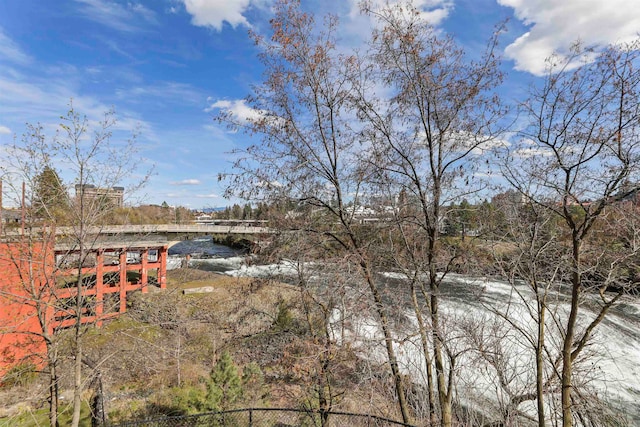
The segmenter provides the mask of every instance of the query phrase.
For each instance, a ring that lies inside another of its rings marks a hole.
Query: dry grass
[[[105,324],[101,329],[94,328],[85,336],[84,345],[87,357],[98,363],[107,393],[112,422],[144,416],[165,396],[177,387],[198,386],[208,374],[223,350],[229,351],[238,365],[243,366],[250,362],[259,363],[269,387],[269,406],[295,406],[308,397],[308,378],[291,376],[292,368],[314,362],[315,354],[305,355],[305,351],[315,351],[314,345],[305,343],[306,336],[297,336],[295,331],[273,327],[279,311],[285,305],[295,318],[298,314],[299,289],[273,280],[231,277],[221,274],[190,269],[168,271],[167,289],[146,294],[138,293],[131,296],[127,314]],[[347,383],[351,375],[341,371],[353,369],[354,360],[349,358],[335,367],[343,378],[341,387],[351,388]],[[213,292],[185,295],[181,291],[205,286],[213,288]],[[64,378],[71,379],[71,360],[66,359],[61,374]],[[354,397],[359,401],[367,396],[359,396],[356,387]],[[64,387],[69,391],[70,381],[65,381]],[[91,391],[87,389],[86,397],[90,397]],[[42,384],[33,385],[42,390]],[[295,350],[295,355],[287,354]]]

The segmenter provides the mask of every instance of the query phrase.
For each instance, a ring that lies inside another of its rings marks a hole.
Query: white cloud
[[[524,147],[516,150],[512,153],[514,157],[521,158],[544,157],[550,157],[553,153],[548,150],[541,148],[532,148]]]
[[[275,188],[281,188],[284,186],[278,181],[273,181],[269,182],[265,181],[260,181],[262,182],[258,182],[256,185],[261,188],[268,188],[266,189]]]
[[[516,39],[505,51],[506,57],[514,60],[516,69],[538,75],[545,74],[545,60],[555,52],[566,54],[571,44],[579,40],[587,46],[603,46],[613,43],[623,43],[637,38],[640,27],[640,1],[618,0],[562,0],[497,0],[499,4],[513,8],[515,16],[526,25],[530,26],[530,30]]]
[[[251,26],[244,15],[251,5],[255,5],[256,2],[252,0],[182,0],[187,11],[192,17],[192,24],[196,26],[209,27],[218,31],[222,31],[223,23],[226,22],[234,28],[239,25]]]
[[[421,19],[435,26],[439,24],[448,17],[449,13],[453,8],[454,4],[453,0],[409,0],[410,2],[419,12]],[[393,7],[404,4],[406,0],[371,0],[371,6],[373,10],[389,6]],[[359,13],[360,5],[361,0],[350,0],[352,7],[351,15],[354,16]]]
[[[388,7],[395,8],[402,5],[407,1],[409,1],[412,6],[419,11],[420,18],[424,21],[434,26],[439,25],[443,20],[447,18],[454,6],[453,0],[370,0],[369,7],[375,11]],[[349,21],[347,31],[359,35],[362,40],[366,40],[370,34],[372,26],[375,26],[375,18],[361,14],[361,0],[349,0],[350,11],[347,17]],[[407,11],[403,7],[402,10]]]
[[[185,179],[183,180],[170,182],[171,185],[182,186],[193,185],[197,185],[201,184],[201,181],[197,179]]]
[[[5,126],[0,125],[0,134],[10,134],[12,133],[11,129]]]
[[[250,120],[254,121],[263,117],[263,113],[246,105],[245,100],[240,99],[238,100],[219,100],[213,103],[209,107],[205,109],[205,112],[210,112],[217,109],[228,112],[241,121],[245,122]],[[211,102],[211,98],[207,101]]]
[[[8,61],[21,65],[27,64],[31,62],[31,58],[27,54],[23,52],[17,44],[7,36],[6,36],[0,27],[0,57]]]
[[[219,198],[220,196],[214,193],[209,193],[211,194],[199,194],[195,196],[198,198]]]
[[[340,18],[340,26],[338,30],[338,50],[348,54],[354,49],[366,49],[365,45],[370,38],[372,29],[382,25],[375,17],[361,13],[360,8],[361,0],[349,0],[339,7],[331,3],[322,8],[321,13],[328,13],[337,14]],[[427,23],[436,27],[448,17],[454,6],[454,0],[409,0],[414,7],[420,11],[420,18]],[[393,7],[405,3],[405,0],[371,0],[371,6],[375,11],[387,6]]]

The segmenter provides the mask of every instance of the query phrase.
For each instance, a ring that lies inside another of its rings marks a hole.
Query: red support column
[[[96,294],[95,293],[96,302],[95,311],[96,323],[98,327],[102,327],[102,318],[104,309],[103,294],[103,278],[104,274],[103,270],[104,264],[104,257],[103,250],[99,249],[96,254],[96,288],[95,286]]]
[[[119,292],[119,312],[123,314],[126,310],[126,297],[127,275],[127,254],[126,249],[122,249],[120,253],[119,260]]]
[[[160,267],[158,270],[158,282],[161,289],[166,289],[166,281],[167,259],[167,252],[168,246],[164,246],[158,249],[158,255],[160,263]]]
[[[142,293],[147,293],[148,291],[148,248],[146,248],[141,251],[141,285]]]

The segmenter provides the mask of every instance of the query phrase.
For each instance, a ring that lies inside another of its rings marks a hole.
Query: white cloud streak
[[[31,57],[22,51],[18,45],[3,32],[2,28],[0,28],[0,55],[3,59],[11,62],[18,65],[24,65],[28,64],[32,61]]]
[[[5,126],[0,125],[0,134],[12,134],[12,133],[11,129]]]
[[[529,31],[519,37],[505,49],[506,57],[515,61],[515,69],[522,71],[526,71],[536,75],[544,74],[546,65],[545,60],[554,53],[567,54],[570,46],[579,39],[586,46],[602,47],[614,43],[625,43],[637,38],[640,30],[640,1],[618,0],[562,0],[497,0],[500,5],[513,8],[515,17],[530,27]]]
[[[144,86],[137,86],[130,88],[116,90],[116,96],[120,99],[124,99],[131,101],[135,99],[152,98],[163,100],[174,100],[186,103],[201,105],[204,100],[204,96],[195,88],[191,85],[177,82],[166,81]]]
[[[185,180],[169,182],[171,185],[180,186],[185,186],[200,185],[201,181],[197,179],[183,179]]]
[[[123,32],[135,32],[141,30],[140,21],[141,17],[144,22],[153,24],[157,23],[156,13],[139,3],[129,2],[125,6],[109,0],[74,0],[82,5],[80,11],[85,17],[115,30]]]
[[[41,123],[51,130],[56,129],[60,120],[60,115],[69,109],[68,103],[72,98],[74,108],[93,122],[100,120],[104,117],[104,113],[110,110],[109,106],[92,96],[78,93],[75,82],[75,77],[71,76],[58,77],[49,75],[38,78],[8,75],[3,75],[0,69],[0,115],[5,121],[4,126],[19,127],[26,122],[33,123]],[[142,134],[146,140],[155,138],[151,124],[139,119],[131,112],[119,111],[117,125],[113,130],[129,132],[136,130]]]
[[[430,24],[436,26],[446,19],[454,6],[454,0],[410,0],[410,2],[419,12],[421,19]],[[371,0],[371,6],[373,10],[380,9],[386,7],[394,7],[398,5],[402,5],[407,0]],[[360,13],[360,0],[349,0],[351,4],[351,16],[354,17]]]

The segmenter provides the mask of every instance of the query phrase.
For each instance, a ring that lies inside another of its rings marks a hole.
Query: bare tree
[[[55,269],[52,268],[54,236],[51,229],[43,229],[38,233],[24,233],[14,234],[9,231],[2,236],[4,242],[0,256],[0,263],[3,273],[9,282],[0,292],[0,297],[4,304],[23,306],[16,312],[20,313],[6,325],[0,324],[0,333],[7,333],[25,337],[25,341],[20,344],[25,350],[35,352],[31,356],[36,358],[35,365],[44,365],[44,372],[47,376],[47,388],[49,408],[49,422],[51,426],[58,426],[60,350],[58,337],[51,314],[55,311],[55,300],[56,290]],[[38,354],[44,343],[44,355]],[[35,324],[35,329],[27,326]],[[44,358],[44,363],[38,359]]]
[[[320,424],[324,426],[328,425],[330,412],[335,410],[345,394],[345,382],[348,375],[344,372],[350,352],[339,344],[344,338],[345,319],[354,311],[353,305],[348,303],[347,287],[361,281],[359,277],[349,273],[348,263],[339,257],[331,257],[333,251],[325,251],[322,237],[317,234],[318,240],[300,232],[282,233],[278,238],[280,242],[272,245],[277,259],[287,259],[296,274],[292,281],[298,290],[298,299],[294,300],[302,315],[303,320],[300,335],[292,344],[302,347],[306,357],[295,357],[296,372],[302,375],[309,387],[303,387],[305,404],[309,409],[320,411]],[[305,217],[301,216],[295,222],[300,225],[305,224]]]
[[[444,243],[440,235],[446,214],[445,207],[477,192],[482,187],[474,175],[482,152],[494,146],[504,112],[496,95],[492,93],[502,78],[496,53],[497,33],[490,39],[485,53],[476,61],[469,60],[451,37],[443,36],[427,23],[412,5],[404,4],[375,9],[365,1],[362,9],[377,20],[378,28],[373,33],[368,60],[360,71],[360,84],[356,87],[358,114],[364,125],[362,135],[371,145],[370,163],[377,186],[385,189],[389,196],[395,195],[395,216],[403,257],[398,257],[398,267],[407,272],[428,371],[434,362],[439,414],[436,418],[435,404],[431,403],[432,419],[439,418],[443,427],[452,425],[452,408],[456,351],[447,345],[440,309],[440,286],[461,256],[463,249],[461,245]],[[428,323],[422,316],[423,306],[427,308]],[[378,94],[370,83],[375,82],[379,85]],[[425,302],[418,305],[416,294]]]
[[[569,310],[561,325],[562,345],[560,373],[563,427],[572,426],[582,415],[577,400],[579,394],[575,387],[574,366],[596,328],[611,308],[635,281],[623,272],[628,266],[628,260],[637,252],[634,245],[625,253],[612,254],[598,244],[596,231],[615,209],[636,187],[625,184],[638,182],[638,163],[640,151],[640,106],[637,101],[640,94],[639,43],[612,46],[597,55],[576,45],[568,58],[552,57],[543,84],[532,89],[530,98],[523,105],[530,124],[522,133],[522,139],[512,146],[505,167],[505,175],[513,187],[530,201],[553,213],[566,238],[562,240],[565,252],[557,258],[558,277],[570,287]],[[584,316],[582,308],[588,301],[596,316]],[[612,240],[620,239],[620,235],[612,235]],[[588,298],[593,293],[598,299]]]
[[[137,179],[130,180],[139,163],[136,153],[135,135],[127,140],[112,139],[116,124],[115,112],[108,111],[100,121],[90,122],[88,118],[79,114],[71,103],[67,114],[61,117],[60,127],[53,137],[47,137],[42,125],[29,125],[23,140],[10,148],[4,171],[11,184],[21,179],[26,182],[31,194],[29,205],[37,216],[29,219],[30,226],[45,224],[55,227],[62,216],[68,225],[66,236],[61,237],[69,248],[67,253],[51,256],[45,269],[51,272],[51,279],[47,282],[45,300],[39,299],[44,295],[29,293],[36,305],[55,306],[55,276],[60,270],[60,265],[71,263],[75,270],[75,289],[72,306],[65,307],[69,314],[75,318],[73,346],[74,374],[73,426],[77,426],[80,420],[81,394],[84,387],[82,338],[87,327],[82,320],[82,313],[92,304],[83,291],[86,281],[83,268],[92,264],[91,253],[99,238],[99,231],[105,217],[118,206],[111,201],[113,187],[122,185],[123,181],[128,180],[128,190],[133,192],[146,181],[148,173]],[[55,174],[51,173],[58,168],[63,168],[62,180]],[[86,192],[93,187],[103,190],[89,196]],[[38,262],[32,258],[28,263]],[[51,198],[52,190],[55,198]]]
[[[551,330],[556,338],[558,318],[558,283],[560,271],[558,260],[562,253],[561,233],[552,214],[539,205],[526,202],[512,194],[511,199],[503,200],[498,208],[503,221],[486,227],[493,230],[493,254],[502,275],[511,284],[512,292],[504,304],[489,303],[487,308],[508,325],[507,336],[520,335],[524,340],[518,351],[527,355],[532,352],[531,358],[525,356],[535,367],[534,384],[532,388],[526,380],[525,387],[516,393],[509,391],[509,383],[503,380],[508,365],[500,367],[496,365],[490,352],[481,351],[481,356],[492,365],[500,379],[500,387],[508,392],[509,400],[505,413],[506,417],[521,414],[517,408],[526,401],[536,401],[538,426],[545,426],[549,415],[545,409],[545,401],[559,389],[559,373],[560,352],[554,341],[550,345],[546,342]],[[513,376],[526,377],[530,363],[526,363],[521,372],[513,372]],[[492,218],[484,218],[489,224]]]
[[[351,74],[356,58],[338,54],[335,44],[336,18],[328,16],[322,26],[316,25],[312,16],[300,12],[298,1],[281,1],[275,4],[275,16],[272,21],[273,34],[270,41],[254,34],[256,42],[263,51],[259,57],[265,67],[265,81],[247,101],[255,114],[243,121],[229,112],[223,112],[220,118],[225,122],[261,136],[261,142],[250,146],[235,164],[240,171],[230,182],[230,188],[243,190],[240,195],[252,197],[269,196],[273,202],[280,202],[282,206],[305,206],[309,209],[301,214],[313,214],[316,220],[304,231],[324,237],[325,244],[348,257],[368,286],[383,333],[388,362],[394,379],[399,410],[405,423],[410,420],[402,376],[396,354],[387,310],[381,296],[370,251],[370,242],[363,238],[352,208],[362,201],[367,171],[361,167],[360,154],[362,148],[353,127],[355,115],[351,105]]]

